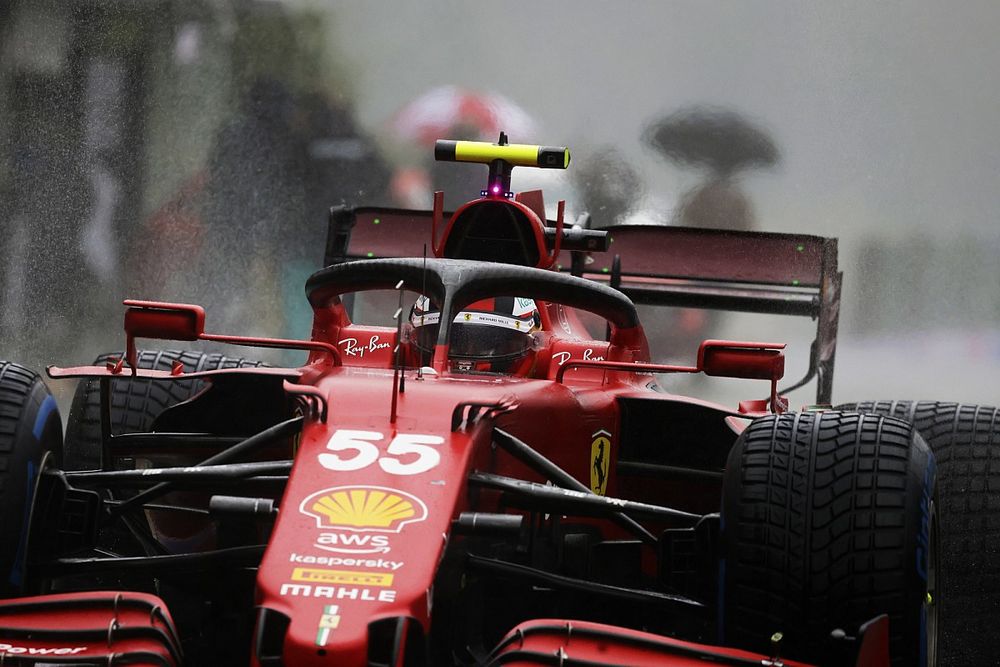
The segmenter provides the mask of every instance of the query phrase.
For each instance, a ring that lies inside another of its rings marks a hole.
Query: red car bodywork
[[[250,654],[252,665],[436,665],[426,651],[430,633],[447,634],[436,610],[461,583],[442,581],[449,553],[469,535],[517,533],[541,515],[524,498],[539,502],[551,477],[516,451],[516,443],[528,443],[576,482],[560,502],[572,503],[589,494],[611,506],[619,499],[676,509],[645,520],[639,527],[604,508],[581,521],[599,528],[605,539],[633,540],[641,577],[659,577],[654,536],[718,509],[720,468],[711,461],[701,473],[669,484],[649,480],[650,463],[625,446],[649,404],[697,414],[718,424],[715,439],[734,439],[750,418],[785,406],[775,387],[785,368],[779,344],[706,340],[691,367],[651,364],[646,336],[629,299],[602,284],[609,281],[638,302],[684,305],[703,302],[820,318],[820,333],[810,371],[821,373],[820,400],[828,399],[839,281],[831,240],[803,236],[631,227],[609,230],[622,266],[596,254],[584,267],[587,239],[569,249],[561,213],[555,225],[546,223],[539,194],[529,193],[515,199],[491,195],[462,207],[444,225],[440,202],[432,212],[361,209],[351,212],[349,240],[328,247],[328,268],[314,275],[306,289],[315,313],[312,341],[251,338],[205,333],[205,314],[198,306],[126,301],[127,354],[116,365],[48,370],[52,377],[231,381],[242,376],[280,384],[302,429],[280,447],[277,458],[293,460],[283,492],[272,498],[279,507],[255,576],[256,621]],[[426,288],[457,310],[486,293],[516,295],[558,278],[551,294],[574,293],[569,306],[554,298],[539,298],[541,321],[532,368],[526,377],[457,373],[450,368],[445,333],[425,370],[401,328],[353,323],[342,296],[357,289],[392,287],[398,280],[417,293]],[[495,647],[488,664],[611,664],[615,665],[800,664],[731,648],[711,646],[591,621],[535,620],[527,609],[525,618]],[[309,362],[296,369],[251,368],[188,373],[136,369],[136,338],[211,341],[309,350]],[[486,209],[526,222],[529,267],[505,267],[446,256],[470,236],[465,219]],[[654,373],[704,373],[765,380],[759,397],[733,409],[654,390]],[[866,636],[859,664],[888,664],[884,622]],[[67,593],[57,598],[80,603],[58,618],[68,627],[93,623],[85,610],[90,593]],[[575,310],[592,306],[611,323],[610,339],[587,329]],[[497,573],[507,566],[484,553],[467,557],[471,566]],[[7,634],[0,623],[0,656],[28,643]],[[702,604],[679,595],[673,602],[697,615]],[[148,664],[179,664],[179,656],[170,649]],[[48,647],[80,649],[72,657],[97,654],[86,643]],[[108,624],[137,623],[113,608]],[[6,613],[29,599],[0,602],[0,620]],[[468,275],[488,285],[464,294]],[[586,281],[562,274],[571,270],[591,280],[591,293],[580,287]],[[115,454],[122,457],[138,455],[126,441]],[[443,286],[420,285],[429,276],[440,276]],[[509,480],[530,483],[521,497]],[[331,224],[331,238],[343,229],[342,219]],[[428,239],[434,258],[422,259]],[[677,433],[692,443],[698,434]]]

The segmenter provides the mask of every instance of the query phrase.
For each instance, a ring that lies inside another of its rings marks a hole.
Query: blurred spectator
[[[537,124],[527,111],[505,96],[495,91],[470,90],[456,85],[444,85],[431,88],[411,100],[396,112],[388,122],[386,130],[402,144],[421,147],[420,166],[402,168],[393,178],[393,194],[399,205],[415,208],[430,208],[434,190],[444,191],[444,209],[452,211],[464,203],[477,197],[486,185],[488,170],[483,166],[433,161],[433,147],[437,139],[496,142],[501,131],[506,132],[512,143],[532,143],[539,140]]]
[[[72,106],[63,103],[72,93],[72,80],[67,76],[31,74],[19,74],[10,81],[11,138],[11,180],[8,200],[0,203],[0,220],[4,227],[3,241],[0,245],[0,306],[0,337],[6,349],[13,345],[21,345],[30,353],[23,359],[27,364],[53,351],[70,348],[79,335],[75,323],[85,320],[90,312],[89,289],[98,282],[81,250],[84,226],[79,223],[88,216],[91,207],[88,168],[74,149],[78,144]]]
[[[695,227],[749,230],[756,226],[751,202],[740,186],[738,173],[753,168],[771,167],[779,161],[779,151],[769,135],[734,111],[700,106],[680,110],[651,124],[645,131],[644,140],[662,156],[680,165],[701,169],[705,172],[705,180],[683,195],[674,216],[674,224]],[[662,361],[691,361],[701,340],[720,336],[725,316],[720,311],[678,307],[653,314],[650,342],[654,357]]]
[[[145,222],[140,236],[144,241],[131,259],[133,273],[137,274],[140,293],[150,298],[176,299],[172,295],[183,290],[197,270],[205,240],[204,235],[205,231],[201,213],[201,203],[207,182],[207,171],[201,170],[185,181],[176,193],[153,212]]]
[[[306,219],[310,221],[304,232],[310,236],[306,247],[313,248],[325,241],[326,220],[329,207],[338,204],[353,206],[386,205],[388,201],[391,171],[379,153],[374,140],[358,128],[349,109],[331,102],[320,93],[310,93],[302,96],[297,123],[305,151],[305,185]],[[316,231],[323,232],[316,238]]]
[[[259,79],[252,84],[235,115],[218,132],[209,158],[205,200],[203,210],[209,254],[206,258],[209,270],[216,273],[218,258],[232,258],[260,253],[269,257],[284,251],[283,242],[305,214],[305,166],[299,138],[294,134],[295,100],[285,85],[275,80]]]
[[[751,203],[740,187],[737,173],[753,168],[771,167],[779,161],[780,155],[776,145],[767,133],[734,111],[709,107],[695,107],[680,110],[653,123],[645,130],[645,142],[666,158],[679,164],[707,170],[706,180],[684,195],[676,217],[677,224],[711,228],[752,229],[755,225]]]
[[[643,188],[637,173],[614,147],[604,147],[596,150],[591,150],[589,155],[575,158],[574,180],[582,201],[577,203],[590,215],[590,227],[603,228],[624,222],[643,194]]]
[[[296,132],[300,140],[304,167],[304,199],[303,222],[284,241],[289,252],[281,261],[281,299],[284,317],[284,335],[301,338],[310,336],[311,310],[304,295],[303,287],[307,278],[322,266],[327,230],[329,208],[335,205],[370,206],[391,204],[390,185],[391,171],[382,157],[374,140],[358,127],[350,110],[317,93],[309,93],[302,97],[296,117]]]
[[[385,204],[390,175],[372,140],[359,131],[347,109],[331,105],[324,97],[313,92],[297,98],[282,82],[260,77],[249,88],[234,117],[219,130],[209,158],[201,207],[202,233],[200,272],[206,286],[204,301],[210,312],[211,328],[284,335],[309,335],[308,309],[302,289],[305,277],[322,266],[328,207],[344,202],[354,205]]]
[[[289,254],[288,245],[305,214],[305,171],[300,148],[293,132],[294,99],[283,83],[261,78],[251,85],[235,114],[217,133],[209,158],[202,210],[204,237],[199,271],[206,288],[202,300],[209,312],[209,328],[220,330],[243,330],[250,325],[262,327],[251,333],[264,333],[276,325],[280,317],[278,263]]]

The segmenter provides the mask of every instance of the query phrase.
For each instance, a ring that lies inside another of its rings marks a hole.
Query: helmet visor
[[[495,362],[518,359],[530,351],[532,344],[531,332],[538,328],[538,312],[533,300],[527,299],[511,300],[510,311],[470,309],[461,312],[456,315],[450,328],[449,357],[454,359]],[[410,321],[413,327],[412,342],[425,356],[432,354],[439,334],[440,313],[424,298],[420,298],[411,310]]]
[[[528,351],[531,345],[531,339],[527,331],[503,328],[488,324],[456,321],[451,326],[449,346],[449,356],[455,358],[487,360],[514,358],[522,355]],[[432,353],[438,336],[439,323],[423,325],[414,329],[414,342],[419,349],[426,353]]]
[[[450,334],[449,356],[453,358],[491,361],[517,358],[529,351],[531,340],[527,331],[519,331],[486,324],[476,323],[454,322]]]

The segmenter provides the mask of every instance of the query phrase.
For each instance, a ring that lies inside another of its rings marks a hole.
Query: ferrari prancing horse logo
[[[600,430],[592,435],[591,453],[590,486],[593,493],[604,496],[606,492],[610,460],[611,434],[605,430]]]

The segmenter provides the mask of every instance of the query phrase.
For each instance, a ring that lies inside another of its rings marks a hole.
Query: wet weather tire
[[[61,454],[62,436],[62,424],[56,401],[40,377],[26,367],[0,360],[0,509],[0,597],[20,590],[22,576],[20,557],[23,546],[24,530],[31,497],[43,454],[49,450],[57,462]]]
[[[862,624],[883,612],[890,617],[890,653],[893,665],[934,665],[937,608],[928,602],[936,593],[935,463],[930,450],[910,423],[888,417],[832,412],[778,414],[755,420],[739,438],[728,459],[723,490],[720,634],[726,643],[766,652],[773,632],[782,632],[782,655],[826,665],[838,648],[831,644],[830,632],[838,628],[853,636]]]
[[[947,574],[941,593],[941,665],[1000,664],[1000,652],[993,634],[1000,616],[1000,412],[998,408],[929,401],[869,401],[841,406],[840,409],[887,415],[912,422],[934,452],[937,463],[942,567]]]
[[[123,377],[112,381],[111,394],[111,433],[147,431],[157,416],[167,408],[192,398],[205,387],[205,383],[199,380],[183,381],[161,381]],[[101,467],[100,383],[96,380],[80,381],[75,393],[68,418],[65,446],[65,468],[69,470],[97,469]],[[184,372],[260,366],[261,362],[226,356],[222,354],[172,350],[168,351],[140,351],[137,366],[143,369],[171,370],[175,362],[181,362]],[[104,366],[109,359],[120,359],[121,353],[99,355],[94,365]]]

